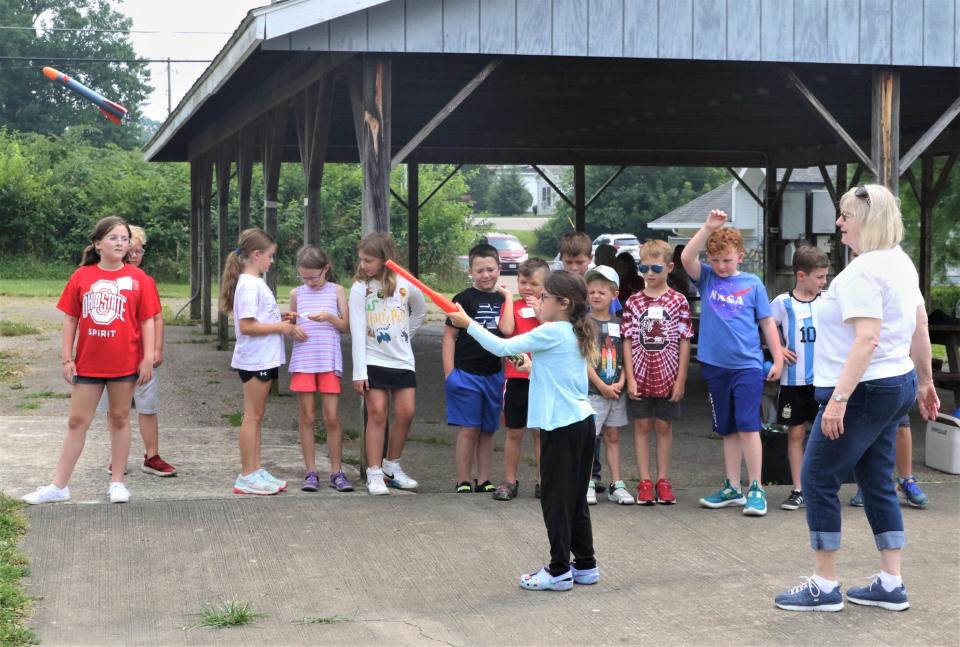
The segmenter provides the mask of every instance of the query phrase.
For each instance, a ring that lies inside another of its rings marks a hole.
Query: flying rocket
[[[51,67],[43,67],[43,74],[50,80],[61,84],[97,106],[105,117],[117,125],[121,125],[124,118],[128,111],[122,106],[109,100],[98,93],[72,78]]]

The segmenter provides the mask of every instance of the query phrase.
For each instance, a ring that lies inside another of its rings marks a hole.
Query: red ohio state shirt
[[[78,333],[76,349],[76,373],[81,376],[110,378],[127,376],[137,373],[139,364],[143,357],[141,338],[141,323],[155,316],[160,310],[159,298],[153,281],[141,269],[126,264],[114,271],[103,270],[96,264],[78,268],[70,278],[56,306],[67,315],[78,318]]]

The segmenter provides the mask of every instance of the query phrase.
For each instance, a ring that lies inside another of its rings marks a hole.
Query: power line
[[[102,29],[75,28],[47,27],[0,26],[0,30],[30,31],[34,32],[39,31],[70,32],[99,33],[141,34],[165,34],[188,35],[230,35],[232,32],[204,31],[182,31],[126,30]]]

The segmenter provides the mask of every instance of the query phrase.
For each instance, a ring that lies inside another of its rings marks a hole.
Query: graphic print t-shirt
[[[596,329],[596,336],[599,359],[598,363],[594,368],[599,378],[606,384],[614,384],[620,379],[623,368],[623,348],[621,332],[620,317],[612,315],[609,321],[603,321],[591,316]],[[588,393],[600,394],[591,381],[588,388]]]
[[[779,384],[790,386],[812,385],[814,381],[814,357],[816,337],[816,320],[815,313],[819,299],[819,295],[811,301],[803,301],[797,298],[791,293],[784,293],[776,297],[770,304],[772,315],[779,327],[786,347],[797,355],[796,363],[785,363]]]
[[[626,303],[623,321],[623,336],[630,340],[633,371],[639,393],[643,397],[670,397],[679,369],[679,341],[692,339],[693,333],[689,304],[684,294],[669,288],[665,293],[656,297],[649,297],[641,291],[631,296]]]
[[[510,337],[514,337],[529,332],[538,326],[541,322],[537,318],[534,310],[521,298],[516,300],[511,304],[504,303],[503,307],[504,311],[507,307],[513,307],[515,325],[514,332]],[[513,362],[507,361],[504,363],[505,369],[505,378],[510,378],[529,379],[529,372],[520,371],[514,367]]]
[[[141,323],[160,312],[160,303],[151,279],[139,268],[126,264],[116,271],[103,270],[95,264],[78,268],[70,278],[57,304],[57,308],[67,315],[78,319],[76,358],[77,375],[91,377],[120,377],[135,374],[143,355],[141,340]]]
[[[696,285],[701,295],[701,322],[697,356],[700,362],[728,369],[763,368],[763,357],[758,326],[760,320],[771,316],[767,292],[758,276],[742,272],[734,276],[723,278],[716,275],[708,264],[701,262],[701,273]]]
[[[498,328],[499,317],[504,301],[503,296],[497,292],[486,292],[471,287],[455,295],[453,301],[463,306],[465,312],[481,326],[498,336],[502,336]],[[500,372],[502,368],[502,359],[490,353],[481,347],[478,342],[463,329],[458,329],[455,345],[454,362],[455,368],[478,375],[490,375]],[[448,318],[447,325],[451,325]]]

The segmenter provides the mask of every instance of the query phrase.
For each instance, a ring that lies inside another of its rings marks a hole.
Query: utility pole
[[[168,118],[171,113],[172,111],[171,101],[172,103],[171,80],[171,62],[169,56],[166,63],[167,67],[167,92],[168,114]]]

